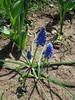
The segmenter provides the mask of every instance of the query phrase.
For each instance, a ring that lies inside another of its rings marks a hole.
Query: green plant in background
[[[20,75],[19,82],[21,83],[22,86],[22,89],[25,91],[25,89],[26,87],[25,87],[25,83],[28,77],[32,77],[35,81],[34,81],[35,83],[34,84],[36,85],[34,86],[35,89],[35,86],[37,86],[38,87],[38,84],[43,92],[46,98],[47,98],[47,100],[50,100],[50,97],[48,97],[48,95],[46,94],[46,92],[44,88],[43,84],[46,84],[48,86],[49,83],[52,83],[57,85],[60,86],[62,88],[67,91],[68,94],[69,93],[73,97],[73,100],[75,99],[75,96],[71,93],[71,91],[69,90],[70,87],[75,87],[75,84],[72,83],[71,82],[63,82],[63,81],[59,80],[55,77],[51,75],[49,75],[46,72],[44,72],[45,71],[44,68],[48,67],[48,66],[51,67],[52,64],[56,65],[55,64],[61,65],[61,64],[68,64],[69,63],[69,64],[75,64],[75,61],[74,62],[48,62],[49,59],[50,59],[51,57],[53,57],[53,46],[52,43],[49,42],[48,44],[46,45],[46,38],[48,38],[46,37],[46,31],[45,28],[43,27],[40,29],[40,32],[38,33],[38,36],[35,37],[35,39],[33,40],[33,42],[32,42],[32,49],[26,52],[24,50],[22,51],[22,55],[25,60],[25,61],[22,62],[22,61],[5,60],[6,61],[0,60],[0,62],[5,62],[5,65],[6,65],[6,63],[13,63],[16,64],[16,67],[11,69],[10,67],[7,67],[10,68],[11,70],[13,70],[16,72]],[[42,51],[41,51],[39,56],[40,56],[39,59],[36,61],[37,58],[36,58],[36,54],[37,54],[38,48],[42,47]],[[34,45],[36,45],[35,51],[33,47]],[[26,69],[22,71],[21,69]],[[47,82],[45,83],[45,81]],[[48,82],[48,84],[46,84]],[[34,43],[36,43],[34,44]],[[48,88],[50,88],[48,87]],[[32,92],[32,91],[31,91]],[[53,93],[54,93],[54,92]]]
[[[47,4],[50,0],[45,1],[47,0],[40,0],[42,1],[38,0],[0,0],[0,3],[1,7],[5,12],[8,16],[10,20],[11,24],[11,29],[9,29],[5,26],[4,26],[0,28],[0,32],[5,33],[3,34],[12,40],[12,41],[16,43],[21,50],[24,48],[24,44],[25,40],[28,30],[28,25],[25,24],[24,26],[24,20],[27,20],[27,16],[28,12],[30,12],[33,8],[35,10],[39,8],[39,4],[41,8],[42,4],[44,7],[44,4]],[[24,28],[25,25],[25,30]]]
[[[5,26],[0,28],[0,31],[6,36],[16,43],[20,49],[23,49],[24,48],[24,44],[25,40],[28,30],[28,25],[25,24],[25,25],[24,24],[24,20],[27,20],[27,16],[28,12],[33,11],[31,10],[36,10],[42,7],[47,4],[47,5],[52,4],[50,3],[54,0],[40,0],[42,1],[38,0],[17,0],[19,1],[15,0],[11,1],[13,0],[0,0],[0,3],[1,7],[5,12],[8,16],[10,20],[11,24],[11,29],[9,29]],[[73,0],[67,0],[69,1],[65,0],[57,0],[58,2],[59,11],[60,17],[60,31],[58,33],[58,40],[61,40],[62,38],[62,37],[63,31],[62,33],[63,26],[63,22],[65,13],[71,11],[73,9],[75,9],[75,1]],[[27,26],[25,28],[24,30],[24,26],[25,26]]]
[[[0,27],[4,25],[6,22],[7,20],[8,22],[8,18],[5,13],[2,12],[4,11],[2,11],[0,6]]]
[[[0,4],[2,8],[8,16],[10,20],[11,24],[11,30],[9,29],[5,26],[0,29],[1,32],[5,34],[4,35],[11,39],[11,40],[17,44],[20,49],[23,49],[24,48],[24,44],[25,40],[28,30],[28,25],[25,25],[25,30],[24,27],[24,20],[27,14],[28,6],[29,5],[25,3],[28,3],[24,1],[26,0],[17,0],[19,1],[15,0],[11,1],[13,0],[1,0],[0,3]]]
[[[33,10],[31,11],[39,10],[46,5],[51,5],[52,4],[52,0],[31,0],[31,4],[32,8],[31,6],[30,11]]]
[[[72,11],[74,8],[75,10],[75,1],[73,0],[57,0],[58,6],[60,17],[60,30],[58,34],[58,40],[61,40],[62,39],[63,31],[63,25],[64,17],[66,13]]]

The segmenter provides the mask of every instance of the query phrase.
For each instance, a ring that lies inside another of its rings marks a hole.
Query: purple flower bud
[[[44,53],[44,57],[47,58],[51,58],[53,55],[53,47],[52,43],[48,43],[46,50]]]
[[[27,58],[30,60],[32,58],[32,54],[29,50],[27,53]]]
[[[41,27],[40,32],[39,31],[38,36],[36,40],[36,45],[38,48],[39,45],[44,46],[46,42],[46,29],[43,27]]]

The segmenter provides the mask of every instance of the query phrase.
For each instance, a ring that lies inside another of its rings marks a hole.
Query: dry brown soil
[[[28,45],[30,45],[31,42],[33,37],[33,32],[37,32],[40,28],[41,26],[45,26],[47,31],[47,42],[51,41],[52,38],[57,31],[59,27],[59,18],[57,9],[54,5],[54,8],[45,7],[43,10],[36,13],[31,13],[29,19],[31,19],[33,23],[32,28],[29,28],[29,32],[28,37],[29,40]],[[18,75],[15,77],[11,79],[10,79],[15,73],[3,68],[3,69],[0,70],[0,93],[3,94],[3,100],[28,100],[31,91],[34,85],[34,79],[27,79],[26,83],[27,91],[26,93],[21,94],[22,95],[20,98],[19,92],[20,90],[20,94],[22,91],[19,88],[18,77],[19,77]],[[75,61],[75,18],[74,18],[72,13],[67,15],[66,15],[64,23],[63,31],[64,35],[64,39],[65,39],[62,46],[59,47],[59,49],[54,49],[54,57],[49,60],[52,61]],[[62,65],[60,66],[59,67],[58,65],[58,69],[54,69],[50,68],[48,69],[48,73],[49,75],[53,75],[59,79],[63,80],[64,81],[72,81],[72,83],[75,83],[75,66],[71,66],[65,65],[67,66]],[[59,94],[58,95],[54,94],[51,90],[51,93],[44,85],[44,89],[46,93],[47,91],[47,97],[48,95],[50,99],[48,100],[73,100],[73,98],[67,94],[67,92],[63,90],[63,89],[58,86],[55,85],[51,83],[50,85],[52,90]],[[0,36],[0,59],[5,59],[9,58],[14,59],[14,55],[10,52],[9,48],[3,51],[2,50],[6,44],[7,45],[9,43],[9,39],[3,38],[1,34]],[[38,83],[37,85],[41,95],[40,97],[38,93],[37,94],[36,88],[35,88],[33,93],[31,97],[30,96],[30,100],[47,100],[47,99],[40,87]],[[70,89],[75,96],[75,89],[73,88],[71,89]],[[39,51],[37,55],[37,59],[39,58],[40,52],[41,51],[39,48]],[[15,50],[15,56],[17,52]],[[8,65],[12,67],[14,66]],[[57,67],[57,66],[55,66],[53,67]],[[27,47],[29,48],[29,46]],[[21,57],[20,58],[21,60]]]

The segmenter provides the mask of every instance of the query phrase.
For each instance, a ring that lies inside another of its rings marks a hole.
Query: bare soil
[[[40,87],[39,84],[37,84],[39,92],[40,92],[41,96],[39,94],[37,91],[36,87],[30,97],[30,94],[35,84],[34,83],[34,79],[29,78],[26,82],[26,92],[23,92],[20,87],[20,84],[18,82],[19,75],[14,76],[16,77],[10,78],[16,73],[4,68],[3,67],[0,71],[0,93],[3,94],[3,100],[47,100],[47,99]],[[38,32],[38,31],[42,25],[46,27],[47,35],[47,42],[51,41],[54,35],[56,34],[59,27],[59,17],[57,8],[55,6],[52,8],[46,7],[41,11],[39,11],[35,13],[31,13],[29,17],[32,21],[33,26],[29,28],[28,39],[28,45],[26,49],[29,49],[29,46],[33,39],[33,32]],[[64,35],[64,40],[63,44],[59,46],[59,49],[54,48],[54,57],[49,60],[50,61],[75,61],[75,18],[73,16],[72,11],[71,13],[66,15],[64,21],[63,31]],[[67,66],[62,65],[60,66],[54,66],[54,68],[49,68],[48,70],[48,74],[50,75],[54,75],[57,79],[61,79],[63,81],[70,81],[75,84],[75,66],[71,66],[65,65]],[[15,48],[14,52],[16,53],[13,53],[10,51],[11,45],[12,44],[8,42],[10,42],[9,39],[4,38],[1,34],[0,36],[0,59],[5,59],[9,58],[14,59],[21,59],[19,52],[18,53]],[[50,86],[52,91],[49,90],[46,86],[42,84],[44,87],[45,92],[46,92],[48,97],[51,98],[48,100],[73,100],[73,98],[67,94],[67,92],[62,89],[62,88],[51,83],[50,82]],[[75,95],[75,88],[71,88],[72,93]],[[37,55],[37,59],[39,58],[41,49],[40,51],[40,48],[39,51]],[[8,65],[12,68],[14,66]],[[5,49],[5,45],[6,47]]]

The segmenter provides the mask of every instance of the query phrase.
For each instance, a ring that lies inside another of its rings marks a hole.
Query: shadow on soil
[[[43,96],[39,90],[38,86],[38,82],[37,81],[36,82],[34,78],[34,84],[32,89],[28,97],[28,100],[31,100],[31,98],[35,89],[36,89],[36,91],[38,95],[41,99],[41,100],[45,100],[44,96]],[[63,100],[59,94],[57,93],[52,89],[51,88],[48,83],[48,86],[43,80],[42,82],[45,87],[45,88],[49,89],[49,93],[51,97],[52,100],[54,100],[53,95],[54,97],[54,95],[58,97],[59,100]],[[23,91],[25,90],[21,88],[23,87],[18,87],[16,91],[17,98],[20,99],[24,94],[25,93],[28,91]]]
[[[10,58],[9,54],[11,53],[13,57],[17,60],[20,58],[21,54],[21,52],[15,44],[12,50],[13,42],[11,40],[9,43],[0,50],[0,58],[1,60],[5,60],[6,58]],[[0,69],[1,69],[4,63],[2,62],[0,62]]]
[[[57,30],[53,27],[58,24],[60,20],[59,14],[56,14],[52,17],[51,17],[53,21],[51,21],[46,25],[46,29],[48,32],[52,32],[53,29]],[[73,10],[71,14],[70,13],[66,13],[64,17],[64,22],[66,20],[70,22],[72,25],[72,20],[75,13]],[[47,14],[47,16],[48,16],[48,15]]]

